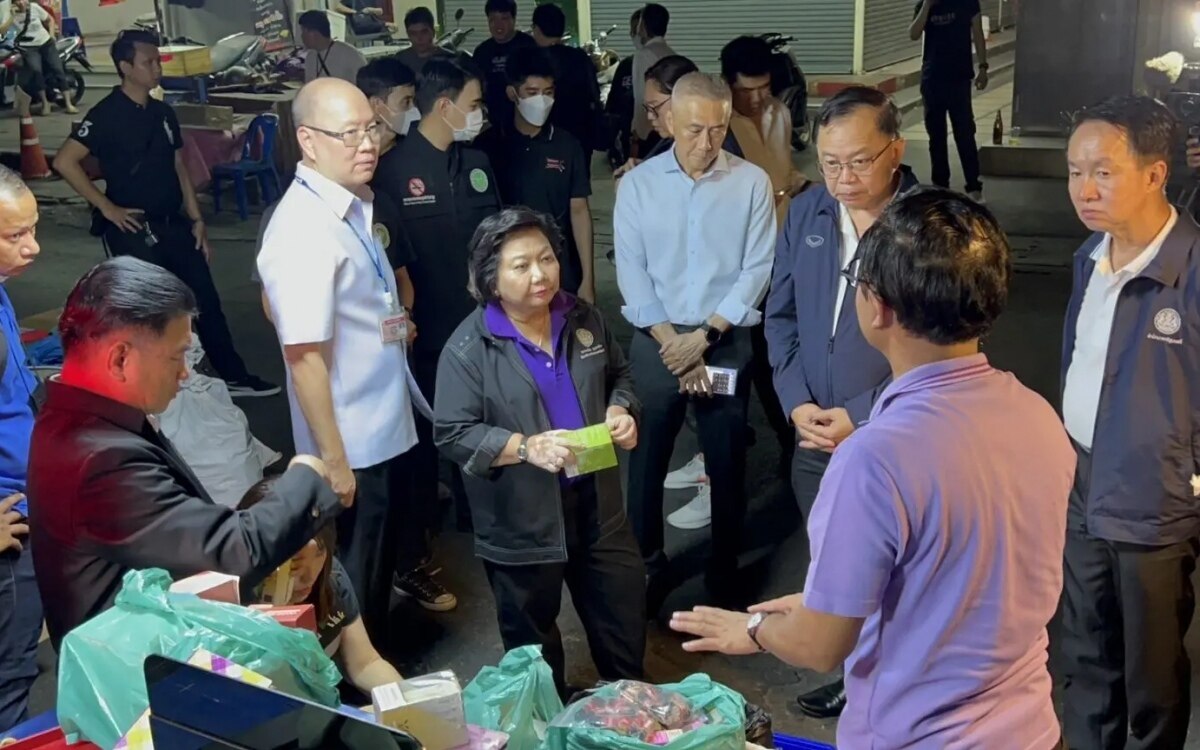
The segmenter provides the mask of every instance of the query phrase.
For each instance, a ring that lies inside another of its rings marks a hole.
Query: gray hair
[[[672,91],[672,104],[674,105],[686,98],[700,98],[710,101],[723,103],[732,106],[732,93],[728,84],[721,78],[700,72],[691,72],[679,78]]]
[[[18,173],[7,167],[0,165],[0,200],[10,200],[31,193],[31,190]]]

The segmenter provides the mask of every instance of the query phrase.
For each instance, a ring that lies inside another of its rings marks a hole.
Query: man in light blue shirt
[[[748,366],[752,357],[750,328],[762,320],[758,308],[769,283],[777,228],[770,179],[762,169],[721,150],[733,107],[728,85],[700,72],[681,77],[673,92],[667,123],[676,141],[672,151],[651,159],[622,179],[614,214],[617,275],[624,302],[622,313],[636,328],[630,351],[637,394],[644,405],[642,439],[630,458],[628,510],[651,576],[649,602],[652,615],[669,587],[663,545],[663,484],[677,433],[682,425],[688,397],[694,399],[699,435],[711,484],[713,547],[707,582],[720,599],[736,594],[734,584],[745,506],[746,427],[749,389]],[[705,365],[736,371],[734,395],[718,395]]]
[[[37,201],[15,172],[0,166],[0,735],[26,718],[29,692],[38,674],[36,656],[43,616],[28,537],[26,486],[30,441],[34,423],[33,395],[37,382],[26,366],[16,315],[2,282],[22,273],[33,263],[40,250],[34,232],[38,219]]]

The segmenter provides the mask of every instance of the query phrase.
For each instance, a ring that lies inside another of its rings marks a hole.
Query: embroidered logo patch
[[[546,157],[545,169],[555,171],[561,173],[566,173],[567,165],[565,160]]]
[[[815,235],[809,235],[805,237],[805,243],[810,247],[814,248],[822,246],[826,240],[823,236]]]
[[[387,227],[381,223],[375,223],[372,229],[373,235],[380,247],[387,248],[390,244],[390,233]]]
[[[594,335],[588,330],[581,328],[576,330],[576,337],[580,344],[585,348],[591,347],[594,342]]]
[[[482,193],[488,190],[490,182],[486,173],[483,169],[476,168],[471,171],[469,175],[470,184],[476,192]]]
[[[426,191],[425,183],[419,178],[411,178],[408,183],[409,194],[415,197],[419,197],[424,195]]]
[[[1174,308],[1164,308],[1155,315],[1153,322],[1156,330],[1161,334],[1165,336],[1172,336],[1178,333],[1182,327],[1182,320],[1180,314]]]

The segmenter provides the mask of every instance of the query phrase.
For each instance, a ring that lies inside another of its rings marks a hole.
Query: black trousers
[[[1075,488],[1071,493],[1065,554],[1061,645],[1064,675],[1064,733],[1069,747],[1103,750],[1183,749],[1190,718],[1191,668],[1183,639],[1192,621],[1195,604],[1190,578],[1196,567],[1197,540],[1162,546],[1147,546],[1113,542],[1089,536],[1083,523],[1092,457],[1080,449]]]
[[[42,627],[43,610],[36,581],[30,542],[27,536],[22,542],[24,549],[19,552],[11,549],[0,554],[0,735],[27,719],[28,697],[38,675],[36,658]]]
[[[502,565],[485,561],[484,566],[494,597],[504,650],[527,645],[541,645],[544,658],[551,667],[560,695],[566,693],[564,648],[557,623],[565,582],[585,631],[592,658],[601,680],[642,679],[646,638],[645,595],[645,570],[628,523],[600,538],[596,513],[596,492],[594,483],[588,479],[563,489],[563,508],[568,560],[564,563],[542,563],[526,565]]]
[[[200,251],[196,249],[190,221],[180,217],[165,221],[151,220],[150,225],[159,242],[152,246],[147,245],[145,232],[126,233],[110,225],[103,238],[107,252],[113,256],[129,255],[164,268],[180,278],[195,294],[199,310],[195,325],[197,333],[211,364],[221,378],[227,381],[237,381],[247,377],[247,368],[235,348],[208,263]]]
[[[810,518],[819,490],[820,484],[832,456],[822,451],[797,447],[792,460],[791,473],[792,488],[806,525]]]
[[[784,411],[774,386],[773,371],[768,358],[768,346],[765,335],[765,326],[761,324],[751,329],[751,339],[753,356],[751,370],[755,391],[766,414],[769,425],[782,452],[781,458],[786,461],[792,456],[797,444],[796,431]]]
[[[684,421],[689,397],[695,413],[699,439],[712,489],[712,555],[709,572],[716,577],[729,577],[736,571],[743,533],[745,512],[746,434],[752,352],[749,329],[734,328],[708,353],[707,364],[738,370],[737,394],[733,396],[693,397],[679,392],[679,380],[662,363],[657,342],[641,329],[634,332],[630,353],[636,393],[643,404],[638,445],[631,455],[628,468],[628,506],[635,536],[651,573],[665,569],[663,504],[665,479],[677,436]]]
[[[391,588],[395,545],[404,546],[408,537],[421,530],[407,516],[406,510],[412,505],[411,475],[416,461],[415,450],[406,453],[374,466],[354,471],[357,485],[354,503],[337,518],[338,556],[353,584],[365,625],[374,643],[381,644],[388,642]]]
[[[414,469],[414,492],[424,503],[421,517],[425,538],[429,537],[437,529],[439,514],[438,487],[444,460],[434,444],[432,424],[421,415],[417,415],[417,429],[419,444],[416,450],[419,458]],[[435,399],[438,353],[413,352],[410,362],[415,378],[425,397],[432,407]],[[470,529],[470,516],[461,474],[457,467],[451,467],[448,474],[456,508],[459,529]],[[416,567],[429,555],[429,544],[423,541],[416,550],[399,550],[396,566],[397,573],[402,575]]]
[[[22,89],[32,96],[36,96],[51,87],[56,88],[69,94],[73,93],[66,77],[65,69],[58,55],[56,43],[52,40],[37,48],[22,47],[24,67],[20,75]]]
[[[979,154],[976,139],[976,128],[972,102],[973,80],[966,79],[946,81],[924,81],[921,85],[921,91],[924,102],[925,126],[928,133],[933,184],[945,188],[950,187],[950,169],[947,139],[947,115],[949,117],[965,179],[965,191],[970,192],[981,190]]]

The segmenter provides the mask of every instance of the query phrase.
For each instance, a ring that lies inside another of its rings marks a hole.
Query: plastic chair
[[[243,221],[249,217],[248,199],[246,186],[247,180],[254,177],[258,178],[264,205],[269,205],[281,196],[280,180],[273,159],[273,153],[279,121],[277,114],[260,114],[252,121],[247,132],[240,161],[214,166],[211,170],[212,177],[211,186],[215,212],[221,212],[221,181],[228,178],[234,181],[238,212]],[[259,159],[253,158],[252,153],[261,142]]]

